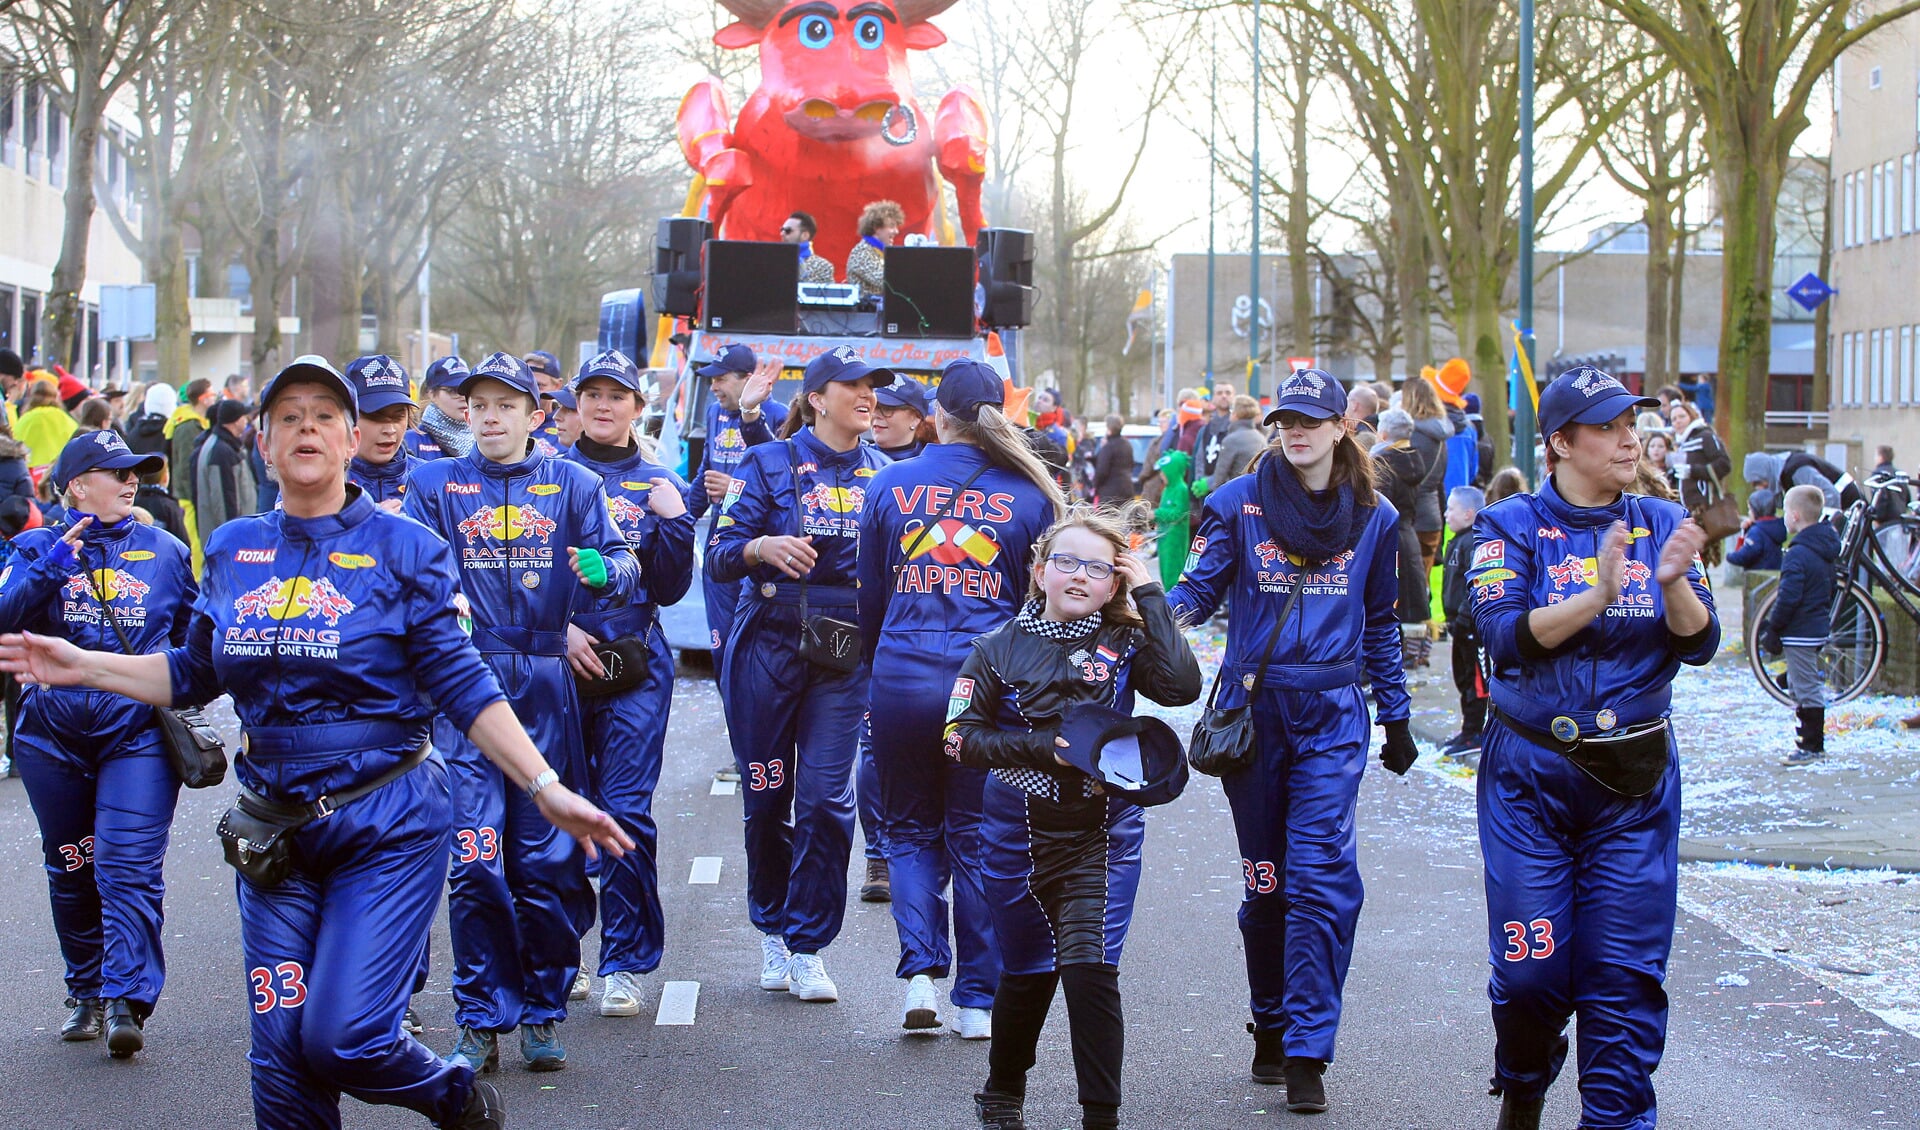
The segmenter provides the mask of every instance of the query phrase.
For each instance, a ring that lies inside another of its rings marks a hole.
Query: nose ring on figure
[[[893,146],[907,146],[917,140],[919,126],[914,110],[904,103],[897,103],[890,109],[882,120],[881,138]],[[902,135],[896,135],[893,130],[897,121],[905,121],[907,131]]]

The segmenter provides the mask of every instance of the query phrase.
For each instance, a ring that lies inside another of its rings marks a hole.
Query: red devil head
[[[910,89],[905,52],[930,49],[945,43],[945,35],[928,21],[957,0],[721,0],[722,5],[738,19],[715,35],[717,44],[730,50],[759,45],[762,80],[754,98],[765,98],[798,134],[822,141],[851,141],[882,133],[889,114],[905,100]]]

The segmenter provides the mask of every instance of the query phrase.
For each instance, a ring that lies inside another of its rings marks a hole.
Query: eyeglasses
[[[1316,417],[1296,412],[1282,411],[1276,417],[1277,426],[1283,430],[1290,430],[1296,428],[1308,430],[1314,430],[1329,422],[1329,418]]]
[[[1079,572],[1083,569],[1089,578],[1096,581],[1109,578],[1115,570],[1115,566],[1110,562],[1084,559],[1064,553],[1051,554],[1047,559],[1054,569],[1064,575],[1069,575]]]

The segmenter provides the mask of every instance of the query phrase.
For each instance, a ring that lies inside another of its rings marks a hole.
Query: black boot
[[[448,1125],[448,1130],[504,1130],[506,1124],[505,1107],[501,1095],[493,1083],[476,1080],[467,1102],[458,1118]]]
[[[1120,1124],[1117,1106],[1097,1103],[1082,1103],[1082,1130],[1119,1130]]]
[[[1024,1096],[992,1091],[975,1093],[976,1111],[980,1126],[986,1130],[1027,1130],[1023,1115]]]
[[[144,1048],[143,1019],[136,1011],[133,1003],[123,998],[117,998],[108,1002],[105,1028],[111,1057],[117,1059],[128,1059]]]
[[[1797,709],[1799,725],[1799,748],[1818,753],[1824,753],[1825,711],[1823,707]]]
[[[1248,1032],[1253,1036],[1255,1047],[1251,1068],[1251,1075],[1254,1082],[1264,1084],[1279,1084],[1285,1082],[1284,1066],[1286,1057],[1283,1049],[1284,1029],[1259,1029],[1250,1021],[1246,1026]]]
[[[61,1040],[69,1042],[81,1042],[95,1040],[101,1036],[103,1027],[103,1002],[97,998],[81,1000],[69,997],[66,1002],[72,1011],[60,1030]]]
[[[1296,1113],[1318,1113],[1327,1111],[1329,1106],[1322,1077],[1326,1066],[1325,1061],[1289,1056],[1285,1061],[1284,1074],[1287,1090],[1287,1110]]]
[[[1511,1095],[1504,1095],[1496,1130],[1540,1130],[1545,1098],[1521,1099]]]

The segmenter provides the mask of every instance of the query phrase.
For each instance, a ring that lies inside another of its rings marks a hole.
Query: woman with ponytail
[[[1356,856],[1355,806],[1370,736],[1362,680],[1370,681],[1386,739],[1381,762],[1403,775],[1415,759],[1396,618],[1397,513],[1375,490],[1371,462],[1341,425],[1346,393],[1328,373],[1310,368],[1285,379],[1265,423],[1278,426],[1275,439],[1250,472],[1211,492],[1200,515],[1187,570],[1168,601],[1184,623],[1203,623],[1225,599],[1231,610],[1215,708],[1252,707],[1254,747],[1248,763],[1222,777],[1236,827],[1246,885],[1239,912],[1250,986],[1255,1082],[1286,1084],[1288,1110],[1312,1113],[1328,1109],[1322,1074],[1333,1056],[1342,996],[1363,894]]]
[[[859,551],[859,617],[873,669],[867,721],[878,787],[878,806],[901,954],[896,974],[908,984],[901,1025],[908,1034],[939,1035],[942,1019],[934,981],[953,973],[954,1029],[965,1039],[986,1039],[1000,966],[982,887],[980,826],[986,771],[957,764],[942,745],[949,695],[972,641],[1012,619],[1027,588],[1032,546],[1064,510],[1064,498],[1022,434],[1003,412],[1004,386],[990,367],[964,358],[943,369],[933,416],[939,441],[915,458],[885,467],[871,480],[861,512]],[[954,943],[949,945],[945,886],[953,886]]]

